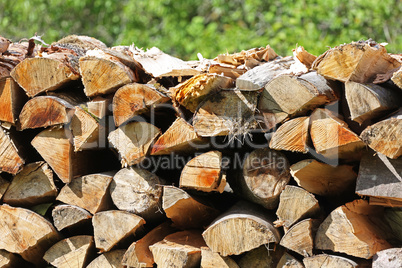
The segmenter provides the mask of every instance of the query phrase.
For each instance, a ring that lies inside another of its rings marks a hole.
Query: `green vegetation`
[[[208,0],[200,1],[178,0],[142,0],[138,1],[120,0],[1,0],[0,5],[0,34],[15,41],[33,36],[37,32],[48,44],[70,34],[81,34],[95,37],[109,45],[129,45],[133,43],[137,46],[145,48],[156,46],[166,52],[184,59],[195,59],[198,52],[207,58],[215,57],[218,53],[233,52],[270,44],[278,54],[289,55],[296,45],[302,45],[310,52],[317,55],[325,51],[328,47],[359,40],[371,38],[378,42],[388,42],[387,51],[394,53],[402,53],[402,1],[398,0],[294,0]]]

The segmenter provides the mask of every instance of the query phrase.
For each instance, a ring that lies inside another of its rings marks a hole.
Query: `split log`
[[[11,183],[0,176],[0,198],[1,200],[4,194],[7,190],[10,184]]]
[[[262,212],[260,208],[250,203],[243,202],[239,202],[225,213],[212,222],[210,226],[203,232],[203,237],[209,248],[214,252],[216,252],[223,256],[234,255],[238,255],[251,250],[265,244],[272,243],[279,243],[280,237],[280,233],[273,225],[273,216],[266,212]]]
[[[103,268],[107,267],[114,268],[123,268],[122,259],[125,252],[125,249],[116,249],[118,250],[113,250],[102,254],[92,261],[86,268]]]
[[[284,249],[279,247],[274,246],[274,249],[270,249],[270,244],[264,245],[245,253],[244,255],[238,262],[240,268],[257,268],[264,267],[271,268],[276,267],[284,252]]]
[[[402,260],[402,248],[390,248],[392,249],[387,249],[376,253],[376,254],[373,258],[372,268],[380,268],[384,267],[391,268],[398,268],[401,266]]]
[[[125,211],[113,210],[98,212],[93,216],[92,221],[93,226],[94,230],[94,235],[96,248],[102,252],[106,252],[111,250],[117,243],[134,234],[141,226],[145,224],[145,220],[137,215]]]
[[[52,211],[52,217],[54,225],[58,231],[60,231],[66,228],[70,229],[70,228],[81,225],[91,220],[92,216],[89,212],[82,208],[77,206],[71,205],[57,205]]]
[[[8,252],[4,250],[0,250],[0,267],[5,268],[23,267],[27,267],[28,265],[16,254]]]
[[[147,233],[144,237],[130,245],[130,246],[124,254],[121,263],[128,267],[153,267],[155,262],[151,250],[148,248],[152,245],[163,240],[167,236],[177,231],[176,228],[172,228],[170,220],[166,222],[161,224]]]
[[[392,159],[395,159],[402,155],[402,115],[402,108],[397,113],[393,115],[388,118],[377,123],[367,127],[360,135],[361,139],[371,148],[376,151],[383,154]]]
[[[25,93],[11,77],[0,78],[0,121],[7,122],[13,125],[15,125],[23,106],[28,99]]]
[[[314,237],[319,225],[319,221],[311,219],[306,219],[299,222],[295,224],[285,233],[280,242],[280,245],[297,253],[305,257],[312,256],[314,247]]]
[[[109,133],[108,139],[111,144],[118,152],[121,158],[121,163],[123,167],[131,166],[139,163],[147,156],[152,145],[158,136],[161,134],[160,129],[149,123],[143,122],[131,122],[127,124],[122,126]]]
[[[21,169],[25,162],[20,153],[10,134],[5,132],[4,128],[0,126],[0,171],[10,173],[15,175]]]
[[[201,247],[205,246],[205,243],[201,235],[201,232],[197,230],[191,230],[187,231],[183,231],[172,234],[165,237],[163,241],[157,243],[150,246],[150,249],[154,257],[155,263],[158,265],[156,266],[162,268],[177,267],[184,267],[193,268],[200,267],[201,257]]]
[[[361,124],[369,120],[381,117],[398,108],[402,105],[402,100],[401,102],[402,95],[400,91],[392,88],[387,88],[373,84],[363,84],[349,81],[345,85],[345,94],[351,115],[351,119]]]
[[[352,256],[369,259],[379,251],[390,248],[392,246],[385,240],[387,229],[380,225],[383,208],[376,206],[370,206],[366,200],[356,200],[339,207],[330,213],[330,214],[319,227],[315,239],[315,245],[316,249],[325,250],[331,250],[335,252],[342,252]]]
[[[109,192],[109,186],[113,178],[114,172],[106,172],[104,173],[92,174],[73,179],[70,183],[65,185],[60,191],[59,195],[57,196],[57,200],[68,204],[77,206],[87,210],[93,214],[107,209],[112,206],[110,199]]]
[[[222,89],[232,88],[234,85],[234,80],[230,78],[221,75],[215,74],[206,73],[204,74],[200,74],[189,79],[173,88],[170,89],[172,93],[172,100],[177,103],[183,106],[189,110],[194,113],[199,105],[209,95],[217,92]]]
[[[181,173],[180,180],[180,188],[190,189],[194,189],[200,191],[206,192],[217,191],[222,193],[225,187],[226,183],[226,175],[222,171],[222,153],[218,151],[212,151],[199,155],[192,159],[186,164]]]
[[[236,66],[244,65],[245,67],[250,65],[246,62],[251,62],[255,61],[260,62],[273,60],[278,57],[274,50],[268,45],[265,47],[253,48],[246,51],[242,51],[237,53],[229,54],[228,53],[219,55],[214,59],[220,63],[230,64]]]
[[[394,159],[389,159],[384,155],[378,153],[374,155],[372,152],[367,152],[363,157],[361,161],[356,185],[356,193],[360,195],[364,195],[368,196],[394,200],[397,201],[402,201],[402,178],[400,172],[402,169],[402,158]]]
[[[83,108],[79,106],[74,106],[74,114],[72,117],[70,127],[73,136],[74,150],[75,152],[88,149],[96,149],[100,147],[106,147],[106,144],[101,143],[106,143],[105,138],[107,137],[102,137],[102,132],[105,132],[105,126],[101,126],[99,122],[101,120],[97,117],[96,117],[83,109]]]
[[[236,79],[242,75],[248,70],[244,68],[237,68],[234,66],[229,64],[217,63],[212,62],[209,66],[208,71],[210,73],[220,74],[233,79]]]
[[[237,176],[238,186],[235,186],[235,192],[238,191],[241,196],[253,202],[261,205],[268,209],[272,209],[276,208],[278,204],[279,196],[290,179],[289,163],[286,157],[280,152],[268,149],[256,149],[248,155],[244,162],[242,172]]]
[[[39,215],[29,210],[21,208],[16,208],[6,205],[0,205],[0,219],[1,217],[0,231],[3,235],[0,241],[0,249],[4,249],[12,253],[19,253],[24,259],[37,265],[43,264],[43,259],[42,258],[46,250],[56,242],[60,240],[60,236],[52,224]]]
[[[119,126],[126,122],[130,119],[136,116],[155,108],[159,104],[164,103],[170,100],[166,95],[158,91],[154,86],[135,83],[131,83],[133,84],[128,84],[118,89],[115,94],[113,98],[113,115],[114,121],[116,126]]]
[[[286,252],[285,252],[282,257],[279,261],[276,267],[277,268],[304,268],[304,265],[298,260],[291,255]]]
[[[74,236],[60,241],[47,250],[43,257],[45,261],[58,268],[63,268],[74,267],[81,268],[86,267],[91,258],[94,253],[94,237],[86,235],[82,235],[80,236]]]
[[[318,108],[313,113],[310,118],[310,135],[316,151],[318,153],[329,159],[336,159],[357,160],[361,158],[362,150],[365,146],[358,136],[348,128],[347,123],[338,118],[329,111],[324,109]]]
[[[338,46],[330,49],[316,59],[313,64],[312,68],[316,70],[320,74],[330,79],[342,81],[343,82],[352,81],[360,83],[373,82],[377,74],[386,72],[402,65],[388,54],[385,47],[370,40],[366,41],[353,42],[351,43]],[[370,69],[366,67],[370,65]]]
[[[257,122],[254,117],[254,113],[256,109],[257,99],[260,92],[244,92],[234,89],[229,89],[227,90],[223,90],[206,98],[202,105],[199,106],[198,109],[194,115],[193,122],[194,129],[197,135],[204,137],[232,135],[243,135],[249,132],[248,131],[257,127]]]
[[[156,176],[156,175],[146,170],[137,168],[124,168],[117,172],[113,178],[110,187],[111,198],[118,209],[128,211],[139,215],[148,221],[157,220],[163,215],[160,209],[162,205],[162,194],[164,181]]]
[[[387,207],[402,207],[402,201],[387,198],[373,197],[369,197],[369,204],[372,205],[377,205]]]
[[[273,134],[269,144],[269,148],[276,150],[285,150],[294,152],[298,152],[307,153],[309,150],[309,137],[308,133],[309,125],[309,117],[305,116],[292,119],[286,122],[279,127]]]
[[[96,117],[100,119],[102,119],[106,116],[111,114],[112,108],[111,110],[112,98],[111,96],[101,97],[103,96],[97,96],[90,101],[86,103],[86,108],[87,112]]]
[[[303,262],[306,268],[318,268],[322,267],[331,268],[336,268],[340,267],[349,268],[355,268],[360,266],[355,262],[347,258],[335,255],[321,254],[313,256],[309,257],[303,259]]]
[[[384,212],[384,216],[385,220],[389,225],[395,238],[401,243],[402,243],[402,224],[401,226],[402,218],[402,208],[386,208]]]
[[[19,206],[26,207],[54,201],[57,195],[57,190],[53,180],[53,173],[46,162],[41,161],[29,164],[23,167],[21,171],[12,179],[11,183],[3,197],[3,202],[13,206]]]
[[[275,227],[284,226],[285,230],[288,230],[292,225],[301,220],[309,217],[313,218],[319,216],[320,212],[320,207],[318,202],[314,195],[303,189],[299,187],[295,186],[287,185],[280,195],[280,199],[278,208],[276,212],[278,219],[275,223]]]
[[[182,118],[178,117],[166,131],[156,141],[153,145],[151,152],[151,155],[161,155],[175,153],[182,153],[191,152],[196,150],[200,147],[202,148],[206,146],[207,140],[204,139],[198,136],[195,131],[193,126],[188,123]]]
[[[299,186],[303,188],[311,193],[324,196],[340,196],[347,192],[353,191],[354,189],[357,175],[353,170],[353,166],[343,165],[334,166],[319,162],[316,160],[310,159],[306,159],[291,165],[290,170],[291,174]]]
[[[307,69],[310,69],[313,63],[316,59],[317,58],[316,56],[311,54],[305,50],[303,46],[300,46],[295,49],[293,49],[293,54],[296,61],[296,59],[306,66]]]
[[[248,71],[236,79],[236,88],[240,90],[245,90],[250,91],[259,90],[263,88],[269,81],[278,75],[286,73],[290,73],[290,67],[294,62],[293,57],[288,57],[280,58],[266,63],[256,67]]]
[[[392,78],[391,77],[392,82],[400,88],[402,89],[402,70],[400,67],[400,69],[393,73]]]
[[[207,247],[202,247],[201,250],[201,268],[214,268],[218,267],[223,268],[240,268],[237,264],[232,258],[228,257],[223,257],[213,251]]]
[[[200,201],[195,198],[191,196],[183,190],[172,186],[163,186],[163,200],[162,207],[165,212],[167,217],[171,219],[175,227],[182,229],[194,229],[206,227],[209,224],[219,215],[219,211],[212,207],[208,205],[204,204],[205,202]]]

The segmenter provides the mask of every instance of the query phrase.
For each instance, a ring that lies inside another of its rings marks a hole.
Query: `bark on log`
[[[92,222],[94,230],[94,235],[96,248],[100,250],[100,252],[106,252],[111,250],[117,243],[130,236],[135,234],[140,227],[145,224],[145,220],[137,215],[124,211],[114,210],[105,211],[96,213],[93,217]]]
[[[237,264],[232,258],[228,257],[223,257],[218,254],[207,247],[202,247],[201,250],[201,268],[214,268],[218,267],[223,268],[240,268]]]
[[[28,99],[25,93],[11,77],[5,77],[0,79],[0,121],[7,122],[13,125],[16,125],[19,115],[25,103]]]
[[[318,268],[322,267],[331,268],[336,268],[340,267],[351,268],[359,267],[359,265],[355,262],[347,258],[334,255],[322,254],[321,254],[309,257],[303,259],[303,262],[306,268]]]
[[[0,171],[10,173],[15,175],[21,169],[25,162],[23,158],[21,157],[20,152],[13,141],[11,134],[5,132],[4,128],[0,126]]]
[[[384,267],[391,268],[398,268],[401,266],[402,260],[402,248],[393,248],[385,250],[376,253],[376,254],[373,259],[372,267],[375,268],[380,268]]]
[[[91,220],[92,216],[89,212],[82,208],[77,206],[71,205],[57,205],[52,211],[52,215],[53,223],[57,230],[60,231],[66,228],[70,229],[70,228],[81,225]]]
[[[229,77],[233,79],[236,79],[242,75],[248,70],[246,69],[241,69],[237,68],[234,66],[229,64],[217,63],[212,63],[209,65],[208,72],[210,73],[221,74],[227,77]]]
[[[316,60],[317,56],[311,54],[305,50],[303,46],[300,46],[295,49],[293,49],[293,53],[294,57],[307,67],[309,69],[310,69],[314,61]]]
[[[250,65],[246,62],[251,62],[256,61],[260,63],[264,61],[267,62],[274,59],[278,57],[274,50],[268,45],[265,47],[253,48],[246,51],[242,50],[241,52],[231,54],[225,53],[227,54],[220,54],[214,59],[218,62],[232,65],[237,66],[243,65],[246,66]]]
[[[0,61],[0,79],[2,78],[9,77],[11,72],[15,66],[22,62],[26,57],[30,57],[34,54],[35,46],[34,42],[32,39],[28,42],[14,43],[9,43],[8,50],[1,54]]]
[[[9,46],[12,42],[9,40],[1,36],[0,37],[0,55],[7,51],[7,50]]]
[[[103,268],[107,267],[114,268],[123,268],[122,259],[125,252],[125,249],[116,249],[102,254],[96,258],[90,263],[88,265],[86,268]]]

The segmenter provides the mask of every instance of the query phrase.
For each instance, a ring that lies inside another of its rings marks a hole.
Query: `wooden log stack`
[[[400,55],[389,54],[383,45],[370,40],[349,43],[332,48],[317,57],[300,47],[293,51],[293,56],[281,57],[269,46],[189,62],[171,56],[156,48],[144,51],[133,46],[108,47],[94,38],[72,35],[49,45],[35,44],[35,38],[16,44],[0,36],[0,267],[219,267],[402,267],[402,96]]]

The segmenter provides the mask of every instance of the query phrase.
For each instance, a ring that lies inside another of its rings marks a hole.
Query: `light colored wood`
[[[319,162],[313,159],[305,159],[290,166],[290,171],[293,178],[294,178],[298,185],[311,193],[324,196],[339,196],[353,188],[354,190],[357,175],[353,170],[353,166],[347,165],[340,165],[334,166],[324,163]]]
[[[298,260],[291,255],[286,252],[285,252],[282,257],[279,261],[276,267],[277,268],[304,268],[304,265]]]
[[[73,136],[74,148],[75,152],[88,149],[96,149],[103,145],[101,140],[99,140],[101,137],[100,133],[101,131],[105,132],[104,126],[101,126],[99,123],[100,119],[89,113],[79,106],[74,106],[74,114],[72,117],[70,127]]]
[[[84,91],[87,96],[91,97],[113,93],[120,87],[126,84],[139,81],[139,79],[136,75],[136,73],[127,66],[122,63],[118,58],[106,53],[101,50],[89,50],[84,57],[81,57],[79,61],[79,66],[80,72],[84,86]]]
[[[131,244],[130,246],[124,254],[121,263],[128,267],[153,267],[155,262],[151,250],[148,248],[152,245],[163,240],[167,236],[177,231],[174,227],[172,227],[170,221],[166,221],[153,229],[149,232],[142,238]]]
[[[160,129],[149,123],[145,122],[132,122],[121,126],[115,130],[109,133],[108,139],[111,144],[118,152],[121,158],[121,163],[123,167],[131,166],[139,163],[147,156],[152,145],[157,138],[161,134]]]
[[[249,66],[246,62],[253,61],[261,62],[265,61],[267,62],[274,59],[278,56],[272,48],[268,45],[265,47],[253,48],[246,51],[242,50],[241,52],[230,54],[228,53],[224,54],[220,54],[214,59],[218,62],[232,65],[237,66],[242,65]]]
[[[398,87],[402,89],[402,68],[398,68],[400,69],[395,72],[394,72],[391,79],[394,84],[398,86]]]
[[[111,183],[110,190],[111,198],[118,209],[128,211],[139,215],[148,221],[160,218],[162,215],[161,206],[162,208],[162,194],[164,181],[154,174],[146,170],[138,168],[124,168],[116,173]]]
[[[214,268],[218,267],[223,268],[240,268],[237,264],[232,258],[228,257],[223,257],[213,251],[207,247],[202,247],[201,250],[201,268]]]
[[[317,58],[316,56],[311,54],[305,50],[303,46],[300,46],[295,49],[293,49],[293,54],[295,58],[303,64],[309,69],[310,69],[313,63],[316,59]]]
[[[339,256],[334,255],[322,254],[321,254],[309,257],[303,259],[303,262],[306,268],[318,268],[322,267],[331,268],[337,268],[341,267],[348,268],[352,268],[359,267],[358,264],[351,260],[347,258]]]
[[[213,251],[218,253],[223,256],[234,255],[238,255],[268,243],[279,243],[280,239],[280,233],[273,225],[273,215],[266,212],[262,213],[260,208],[250,203],[243,202],[236,203],[233,207],[213,221],[209,227],[203,232],[203,237],[209,248]]]
[[[226,64],[214,62],[213,62],[211,63],[210,64],[208,70],[209,73],[213,73],[220,74],[233,79],[237,79],[239,77],[247,71],[247,69],[243,68],[235,68],[237,67],[229,64]]]
[[[7,51],[7,50],[9,46],[12,42],[6,38],[1,36],[0,37],[0,55]]]
[[[377,252],[392,247],[385,239],[387,230],[377,224],[376,218],[381,221],[382,208],[377,206],[370,206],[367,201],[360,199],[348,203],[333,210],[330,214],[319,227],[315,239],[315,248],[321,250],[331,250],[335,252],[340,252],[345,253],[351,256],[368,259],[372,258]]]
[[[122,259],[124,254],[126,250],[124,249],[116,249],[102,254],[96,258],[87,266],[85,267],[90,268],[123,268]]]
[[[280,199],[278,208],[276,212],[278,219],[275,223],[276,227],[284,226],[285,230],[287,230],[294,224],[303,219],[310,217],[315,217],[319,216],[320,212],[320,207],[318,202],[314,195],[310,193],[302,188],[295,186],[287,185],[280,195]]]
[[[208,95],[215,93],[222,89],[232,88],[234,85],[234,80],[230,78],[221,75],[208,73],[203,73],[205,74],[200,74],[193,77],[180,84],[175,87],[170,89],[172,93],[172,100],[177,103],[183,106],[189,110],[194,113],[198,107]]]
[[[345,85],[345,95],[351,115],[351,119],[361,124],[368,120],[374,119],[383,116],[392,111],[398,108],[402,105],[402,100],[401,102],[402,95],[400,91],[392,88],[386,88],[379,85],[371,84],[363,84],[349,81]]]
[[[52,215],[53,223],[57,230],[60,231],[66,228],[74,227],[83,223],[87,221],[91,220],[92,216],[89,212],[82,208],[77,206],[71,205],[56,205],[52,211]]]
[[[289,163],[285,155],[277,151],[266,148],[264,149],[257,149],[251,152],[244,161],[242,173],[239,172],[237,176],[239,192],[244,198],[261,205],[268,209],[275,209],[278,204],[279,196],[290,179]]]
[[[384,250],[376,253],[376,254],[373,259],[372,267],[375,268],[380,268],[384,267],[391,268],[400,268],[402,263],[402,248],[392,248],[390,249]]]
[[[5,77],[0,79],[0,121],[7,122],[15,125],[23,106],[28,99],[25,93],[11,77]]]
[[[363,157],[360,163],[360,166],[356,184],[356,193],[360,195],[389,199],[401,202],[402,200],[402,179],[400,171],[402,170],[402,158],[395,159],[390,159],[379,153],[375,154],[369,151]]]
[[[383,154],[392,159],[396,159],[402,155],[402,108],[397,113],[390,116],[390,117],[368,127],[360,134],[361,139],[371,148],[376,151]]]
[[[106,116],[111,114],[113,108],[112,107],[112,96],[108,95],[110,96],[98,96],[94,98],[90,101],[86,103],[86,111],[92,115],[100,119],[102,119]]]
[[[0,250],[0,267],[2,268],[6,268],[23,267],[27,265],[17,254],[11,253],[4,250]]]
[[[27,261],[40,265],[44,262],[42,258],[46,250],[61,238],[59,234],[50,222],[46,220],[41,216],[29,210],[21,208],[15,208],[5,204],[0,206],[0,219],[1,217],[0,231],[2,238],[0,241],[0,249],[4,249],[10,252],[19,254]]]
[[[57,189],[53,180],[53,173],[46,162],[41,161],[25,165],[19,173],[13,177],[11,183],[3,197],[3,202],[13,206],[18,206],[27,207],[54,201],[57,195]]]
[[[80,236],[76,236],[70,237],[60,241],[47,250],[43,258],[46,261],[52,265],[58,268],[68,268],[73,267],[82,268],[86,266],[90,260],[91,256],[94,252],[92,252],[94,248],[94,237],[86,235],[82,235]]]
[[[1,200],[4,194],[7,190],[10,184],[11,183],[0,176],[0,198]]]
[[[369,204],[372,205],[377,205],[385,207],[402,207],[402,201],[387,198],[373,197],[369,197]]]
[[[102,42],[92,37],[81,35],[69,35],[57,41],[54,45],[62,46],[62,47],[70,45],[74,45],[81,48],[82,49],[94,49],[96,48],[101,49],[105,49],[106,45]]]
[[[173,153],[180,153],[196,151],[200,147],[205,147],[207,141],[196,134],[193,126],[188,123],[182,118],[178,117],[166,131],[156,141],[153,145],[151,151],[151,155],[161,155]]]
[[[105,211],[96,213],[92,218],[92,222],[94,229],[94,235],[96,248],[100,250],[100,252],[105,252],[109,251],[119,242],[131,235],[135,235],[136,231],[143,225],[145,224],[145,220],[137,215],[124,211],[114,210]]]
[[[270,141],[269,146],[271,149],[278,150],[284,150],[288,151],[297,152],[307,153],[309,150],[309,136],[308,132],[309,126],[309,116],[303,117],[298,117],[285,122],[274,132]]]
[[[198,109],[194,115],[193,122],[194,129],[197,135],[204,137],[231,135],[244,135],[252,129],[257,128],[257,123],[254,117],[254,113],[256,109],[257,100],[259,93],[255,91],[253,92],[244,92],[234,89],[230,89],[226,90],[223,90],[215,94],[210,95]]]
[[[330,79],[338,80],[343,82],[352,81],[362,83],[371,82],[375,79],[376,75],[401,66],[399,62],[388,54],[384,46],[368,40],[369,41],[362,41],[341,45],[330,49],[316,59],[313,64],[312,68],[316,70],[320,74]]]
[[[359,137],[353,132],[349,128],[346,122],[338,118],[329,111],[325,109],[317,108],[310,117],[310,135],[316,151],[318,153],[329,159],[335,159],[337,158],[349,160],[357,160],[361,158],[362,150],[365,146]]]
[[[196,199],[183,190],[172,186],[163,186],[163,198],[162,207],[165,212],[167,217],[171,219],[175,227],[182,229],[199,229],[205,227],[213,221],[219,214],[218,210],[206,204],[200,200]]]
[[[271,268],[277,267],[276,266],[284,252],[284,249],[275,245],[267,244],[269,245],[263,245],[257,248],[247,252],[240,259],[238,262],[240,268],[258,268],[262,267]]]
[[[100,211],[108,209],[112,206],[110,199],[109,192],[109,186],[113,178],[114,172],[106,172],[104,173],[92,174],[73,179],[70,183],[65,185],[60,191],[59,195],[57,196],[57,200],[67,204],[74,205],[85,209],[94,214]]]
[[[135,83],[131,83],[133,84],[128,84],[118,89],[115,94],[113,98],[113,115],[114,121],[116,126],[119,126],[126,122],[130,119],[136,116],[155,108],[158,104],[165,103],[171,99],[165,95],[157,90],[154,86]]]
[[[13,141],[12,136],[7,133],[4,128],[0,126],[0,171],[10,173],[15,175],[21,169],[25,162],[23,158],[21,157],[18,149]]]
[[[184,267],[193,268],[200,267],[201,255],[201,247],[205,246],[205,243],[201,236],[201,232],[197,230],[190,230],[186,231],[183,231],[171,234],[165,237],[163,241],[154,244],[149,247],[154,257],[155,262],[158,268],[180,267]]]
[[[218,151],[212,151],[199,155],[187,162],[181,173],[180,180],[180,188],[190,189],[194,189],[200,191],[206,192],[217,191],[222,193],[225,187],[226,183],[226,177],[222,171],[222,153]]]

